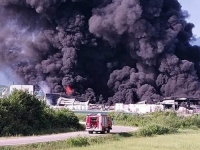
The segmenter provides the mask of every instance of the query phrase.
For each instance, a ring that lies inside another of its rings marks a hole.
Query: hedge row
[[[165,112],[161,111],[163,112],[156,112],[148,114],[132,114],[116,113],[109,113],[110,116],[114,119],[115,123],[121,124],[124,125],[135,126],[142,127],[153,124],[158,125],[166,126],[172,128],[200,128],[200,115],[194,115],[185,117],[183,116],[178,116],[176,112]]]
[[[58,110],[54,110],[47,106],[45,102],[38,100],[35,96],[31,95],[26,92],[17,90],[15,90],[9,97],[1,99],[0,102],[0,136],[4,136],[25,135],[29,135],[39,133],[41,133],[48,130],[56,131],[56,129],[61,129],[72,128],[77,129],[80,127],[78,118],[77,117],[74,113],[68,110],[64,109]]]

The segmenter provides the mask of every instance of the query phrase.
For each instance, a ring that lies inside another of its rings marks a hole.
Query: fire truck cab
[[[93,132],[97,132],[95,133],[99,132],[104,134],[105,132],[110,133],[110,130],[112,130],[112,120],[109,116],[104,114],[99,113],[97,114],[88,114],[86,117],[86,132],[87,130],[89,134],[93,134]]]

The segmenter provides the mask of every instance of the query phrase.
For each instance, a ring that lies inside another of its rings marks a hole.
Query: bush
[[[193,116],[187,117],[181,120],[181,124],[183,128],[194,128],[195,125],[197,128],[200,128],[200,115],[195,115]]]
[[[159,135],[171,133],[173,133],[177,132],[177,129],[176,128],[172,128],[161,125],[151,124],[153,125],[148,125],[140,129],[136,132],[136,135],[141,136],[146,136]]]
[[[25,135],[29,133],[31,133],[39,128],[40,128],[40,121],[43,119],[41,114],[42,114],[45,107],[45,104],[33,96],[25,92],[15,90],[9,97],[1,100],[0,105],[0,114],[1,118],[0,129],[1,135],[6,135],[21,134]]]
[[[27,92],[15,90],[8,98],[1,99],[0,104],[0,120],[1,118],[0,127],[0,136],[23,135],[37,134],[44,131],[44,130],[48,130],[66,128],[72,128],[77,129],[80,127],[78,118],[76,117],[74,113],[70,111],[65,109],[59,110],[54,110],[48,107],[45,103],[45,102],[39,100],[34,96],[27,93]]]
[[[115,123],[124,125],[137,126],[142,127],[146,126],[150,124],[159,124],[170,127],[171,128],[194,128],[195,126],[198,128],[200,128],[200,115],[195,115],[187,117],[179,116],[174,112],[157,112],[146,114],[124,114],[119,112],[116,113],[109,113],[110,116],[114,119]]]
[[[85,121],[86,119],[86,114],[76,114],[77,118],[78,116],[79,121]]]
[[[71,138],[66,141],[69,146],[72,147],[80,147],[89,145],[88,138],[84,137],[78,137],[76,138]]]

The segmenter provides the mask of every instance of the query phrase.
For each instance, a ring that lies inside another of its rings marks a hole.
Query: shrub
[[[78,137],[76,138],[71,138],[66,141],[69,146],[72,147],[80,147],[89,145],[88,138],[84,137]]]
[[[38,100],[38,99],[31,95],[26,92],[20,91],[15,90],[9,97],[1,100],[0,105],[0,110],[1,122],[0,126],[1,130],[1,134],[12,134],[10,135],[17,134],[21,134],[25,135],[36,130],[40,128],[40,120],[42,120],[43,119],[41,115],[43,112],[45,105],[44,103]]]
[[[60,128],[64,127],[73,128],[78,128],[79,126],[79,121],[75,114],[67,109],[59,109],[61,110],[54,111],[53,116],[51,122],[52,127],[55,128],[55,127]]]
[[[175,128],[171,128],[166,126],[154,124],[150,125],[148,125],[140,129],[136,132],[136,135],[141,136],[146,136],[159,135],[171,133],[177,132],[177,129]]]
[[[85,121],[86,119],[86,114],[76,114],[77,118],[78,116],[79,121]]]
[[[115,123],[120,124],[126,125],[143,127],[148,125],[151,124],[161,124],[165,126],[167,126],[171,128],[194,128],[195,125],[198,128],[200,128],[200,115],[189,116],[189,117],[178,116],[175,112],[170,111],[168,112],[157,112],[146,114],[125,114],[117,112],[118,113],[109,113],[110,116],[114,119]]]
[[[26,92],[17,90],[16,90],[7,98],[1,99],[0,104],[0,120],[1,118],[0,127],[0,136],[19,135],[24,135],[37,134],[44,131],[45,130],[67,128],[72,128],[77,129],[80,127],[78,118],[76,117],[74,113],[70,111],[65,109],[59,110],[54,110],[49,107],[42,101],[38,100],[35,96],[31,95]]]

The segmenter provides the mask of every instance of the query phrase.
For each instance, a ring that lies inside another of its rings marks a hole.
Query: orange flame
[[[66,94],[69,95],[71,95],[73,91],[71,87],[70,86],[66,86],[66,90],[65,88],[66,92]]]

